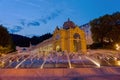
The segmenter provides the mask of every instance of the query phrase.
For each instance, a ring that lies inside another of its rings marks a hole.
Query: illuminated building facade
[[[86,53],[86,40],[84,31],[82,30],[71,21],[68,19],[68,21],[64,23],[62,28],[60,28],[56,27],[55,31],[53,33],[53,37],[49,39],[44,41],[38,45],[40,51],[48,51],[48,52],[52,50],[59,51],[75,52],[80,52],[78,51],[85,53]]]
[[[59,51],[65,51],[65,50],[69,52],[78,52],[79,51],[86,52],[86,43],[85,34],[83,30],[82,30],[71,21],[68,19],[68,21],[63,24],[63,28],[60,28],[60,29],[57,27],[54,32],[53,35],[53,46],[54,44],[53,48],[54,50]]]

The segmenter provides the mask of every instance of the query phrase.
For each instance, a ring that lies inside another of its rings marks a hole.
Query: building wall
[[[80,52],[86,53],[87,49],[86,47],[86,43],[89,44],[93,43],[92,42],[91,37],[91,32],[90,35],[90,39],[88,39],[88,35],[86,35],[89,33],[88,31],[90,31],[90,29],[88,25],[84,26],[86,27],[80,27],[82,28],[81,30],[78,26],[70,27],[66,28],[64,25],[64,27],[59,29],[58,27],[56,28],[53,34],[53,37],[49,39],[44,41],[36,46],[35,50],[38,52],[44,52],[42,51],[49,52],[54,50],[57,51],[62,51],[75,52],[82,51]],[[77,42],[77,38],[76,40],[73,36],[77,33],[79,36],[80,34],[79,42]],[[67,24],[65,21],[65,25],[66,24],[69,26],[68,24],[73,25],[73,23],[69,20],[68,19]],[[79,45],[75,44],[75,41],[80,44],[80,48],[79,49]],[[87,32],[88,32],[88,33],[85,33]],[[87,39],[87,43],[86,41]],[[89,41],[91,42],[88,42]]]
[[[33,51],[37,53],[43,53],[43,51],[46,55],[51,51],[53,51],[53,39],[51,38],[49,39],[48,39],[42,42],[35,47],[34,46],[34,50]]]
[[[91,27],[89,23],[86,24],[82,25],[79,27],[83,30],[84,30],[86,37],[86,39],[87,45],[91,45],[93,43],[91,29],[90,31]]]
[[[54,32],[53,37],[53,42],[54,40],[53,45],[53,50],[58,50],[56,49],[58,45],[61,51],[76,52],[74,49],[74,47],[73,40],[74,40],[73,36],[76,32],[77,33],[79,34],[81,38],[81,43],[80,41],[81,46],[81,50],[82,52],[86,52],[86,42],[85,35],[84,31],[79,28],[80,27],[74,27],[76,28],[72,28],[67,30],[63,29],[59,29],[59,31],[57,28]]]

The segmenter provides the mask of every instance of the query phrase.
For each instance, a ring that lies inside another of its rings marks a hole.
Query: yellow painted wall
[[[44,41],[39,45],[40,47],[39,46],[40,50],[39,48],[40,51],[45,51],[49,53],[52,49],[53,50],[58,51],[56,50],[71,52],[78,52],[75,50],[74,39],[74,34],[76,33],[80,35],[80,41],[81,47],[80,51],[84,53],[86,53],[86,49],[87,51],[86,46],[86,42],[85,35],[84,31],[80,29],[80,28],[76,26],[75,28],[71,28],[66,30],[67,29],[60,28],[62,29],[55,29],[54,34],[53,32],[53,37],[50,39]]]
[[[77,27],[66,30],[64,29],[58,29],[60,30],[57,29],[54,31],[53,36],[53,41],[54,39],[53,44],[53,50],[56,50],[56,46],[59,45],[62,51],[66,51],[65,50],[69,52],[76,52],[74,50],[74,46],[73,42],[74,38],[73,36],[76,32],[77,33],[80,35],[81,39],[81,51],[85,53],[86,53],[86,42],[85,35],[84,31],[80,29],[80,28],[76,26]]]

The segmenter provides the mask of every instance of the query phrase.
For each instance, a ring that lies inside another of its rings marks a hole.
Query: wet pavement
[[[50,69],[1,69],[0,72],[0,80],[120,80],[120,68],[118,67],[104,67],[100,68],[73,68],[71,69],[67,68],[63,68],[61,69],[62,68]]]

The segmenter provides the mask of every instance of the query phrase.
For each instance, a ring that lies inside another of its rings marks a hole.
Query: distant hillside
[[[24,47],[28,47],[30,43],[30,38],[20,35],[14,34],[10,34],[15,45],[18,46]]]
[[[52,34],[50,33],[46,33],[48,34],[45,34],[41,36],[33,36],[30,41],[31,41],[32,44],[35,45],[43,41],[52,37]]]
[[[52,37],[52,34],[48,33],[46,34],[45,34],[41,36],[34,36],[31,38],[25,36],[14,34],[10,34],[15,45],[16,46],[25,47],[29,47],[30,43],[33,45],[36,45],[41,42]]]

